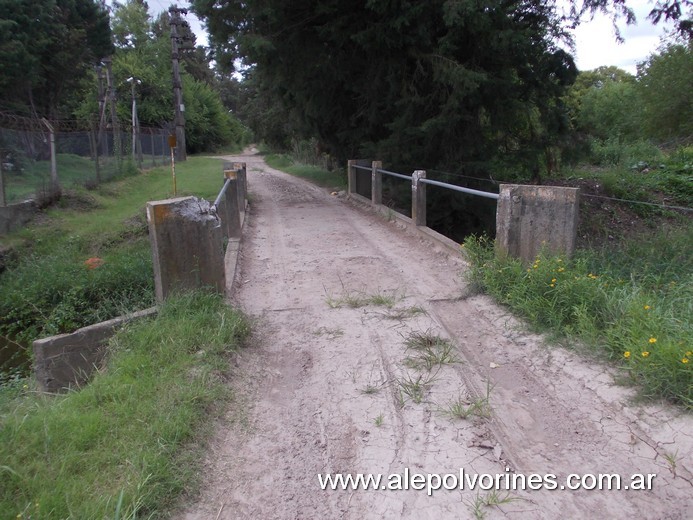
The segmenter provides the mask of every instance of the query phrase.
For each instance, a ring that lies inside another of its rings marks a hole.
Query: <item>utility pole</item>
[[[188,23],[181,19],[181,14],[187,14],[187,9],[179,8],[176,6],[172,6],[168,9],[171,16],[170,22],[171,32],[172,58],[173,82],[174,104],[174,121],[176,129],[176,161],[186,161],[185,121],[182,87],[180,75],[179,58],[179,44],[183,42],[179,35],[178,27]]]

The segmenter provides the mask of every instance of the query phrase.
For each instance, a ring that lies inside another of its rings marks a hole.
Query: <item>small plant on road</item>
[[[405,359],[405,364],[411,368],[429,371],[437,366],[459,362],[455,352],[455,347],[453,343],[446,339],[427,331],[425,332],[412,332],[405,340],[406,349],[413,353]]]
[[[435,379],[435,374],[425,373],[427,374],[419,374],[416,376],[412,376],[408,374],[397,380],[400,392],[400,405],[404,405],[407,398],[416,404],[420,404],[424,399],[428,389]]]
[[[470,509],[475,519],[481,520],[486,519],[487,513],[484,508],[497,506],[518,500],[518,498],[512,496],[508,493],[503,494],[494,489],[493,491],[485,495],[477,494],[473,502],[470,503]]]

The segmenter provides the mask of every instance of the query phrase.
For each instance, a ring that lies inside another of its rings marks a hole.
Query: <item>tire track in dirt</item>
[[[257,155],[232,158],[247,163],[251,206],[232,300],[255,319],[253,345],[235,357],[231,380],[236,396],[210,447],[201,497],[179,514],[178,519],[473,518],[473,506],[489,492],[439,490],[431,498],[423,491],[321,491],[317,473],[403,473],[405,468],[421,473],[506,473],[506,466],[519,473],[623,473],[658,473],[654,491],[518,491],[511,494],[512,501],[483,509],[488,518],[685,518],[690,513],[692,424],[690,417],[664,406],[630,404],[631,391],[614,386],[609,370],[561,349],[545,347],[540,337],[525,333],[517,322],[483,296],[460,299],[465,289],[460,275],[465,265],[459,255],[367,210],[331,196],[312,185],[268,168]],[[411,332],[427,332],[452,340],[460,363],[441,365],[420,404],[404,398],[401,382],[421,374],[407,366],[404,340]],[[491,416],[452,421],[439,410],[459,397],[471,400],[483,398],[489,385]],[[424,309],[407,318],[391,319],[386,309],[373,304],[351,309],[343,300],[377,294],[393,297],[399,310]],[[677,452],[676,476],[665,457]]]

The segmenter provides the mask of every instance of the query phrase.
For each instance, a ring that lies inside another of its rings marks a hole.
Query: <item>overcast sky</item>
[[[628,0],[627,4],[634,10],[638,21],[637,25],[627,26],[624,21],[620,23],[621,33],[626,42],[621,44],[617,43],[614,34],[611,20],[603,15],[597,15],[593,21],[585,22],[575,31],[576,51],[575,58],[579,70],[590,70],[603,65],[615,65],[635,75],[637,63],[644,61],[649,55],[657,50],[662,35],[667,27],[661,23],[654,27],[646,18],[654,3],[652,0]],[[207,38],[201,22],[190,12],[185,19],[189,22],[197,37],[197,44],[206,46]],[[180,7],[189,7],[189,1],[148,0],[151,12],[155,15],[175,3]]]

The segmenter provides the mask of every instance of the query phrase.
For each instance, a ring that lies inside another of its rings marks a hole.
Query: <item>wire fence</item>
[[[138,168],[148,168],[170,163],[170,150],[168,146],[169,129],[143,127],[134,132],[129,122],[120,124],[118,128],[109,127],[99,129],[98,125],[83,121],[49,121],[38,118],[31,118],[0,112],[0,206],[31,199],[36,200],[39,205],[52,199],[58,191],[79,186],[93,188],[105,181],[136,172]]]

